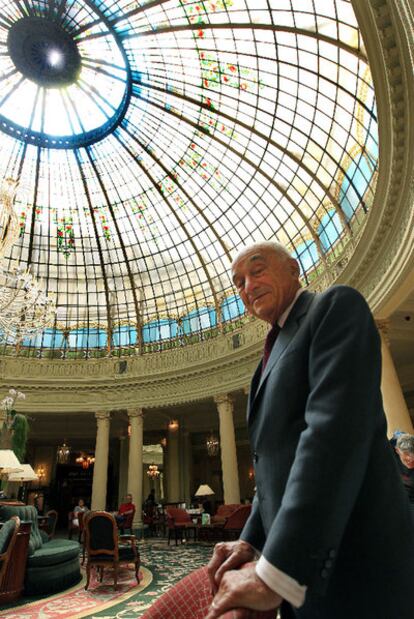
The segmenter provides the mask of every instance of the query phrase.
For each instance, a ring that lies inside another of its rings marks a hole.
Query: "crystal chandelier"
[[[157,479],[160,474],[160,470],[159,472],[158,467],[156,464],[152,464],[148,466],[147,475],[152,479]]]
[[[55,301],[46,295],[40,284],[31,274],[28,270],[23,271],[19,267],[13,271],[7,271],[0,265],[0,330],[4,339],[10,339],[15,342],[32,337],[54,322],[56,311]]]
[[[206,444],[207,452],[210,457],[214,457],[218,454],[220,445],[219,440],[212,432],[211,434],[206,440]]]
[[[54,322],[56,314],[56,308],[55,301],[47,296],[40,282],[33,277],[29,270],[25,270],[18,267],[13,270],[8,270],[0,265],[0,338],[16,343],[26,338],[32,337]],[[19,234],[18,218],[14,210],[13,205],[17,182],[11,179],[6,179],[0,189],[0,260],[4,257],[5,253],[17,239]]]
[[[66,443],[64,439],[63,445],[58,446],[56,454],[57,462],[59,464],[68,464],[71,451],[70,453],[70,448]]]

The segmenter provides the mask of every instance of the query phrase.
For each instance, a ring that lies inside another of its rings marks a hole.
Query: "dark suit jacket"
[[[414,619],[414,534],[407,501],[388,440],[380,390],[381,364],[380,339],[370,311],[363,297],[355,289],[336,285],[318,296],[305,291],[298,299],[276,341],[263,374],[260,364],[253,378],[248,408],[248,424],[256,477],[256,494],[251,515],[240,537],[260,550],[269,562],[308,588],[304,606],[295,611],[295,616],[302,619]]]

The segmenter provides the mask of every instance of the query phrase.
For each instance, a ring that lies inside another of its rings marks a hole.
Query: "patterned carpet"
[[[48,598],[36,599],[26,602],[23,597],[19,606],[0,611],[1,619],[134,619],[140,617],[158,597],[191,571],[207,563],[212,553],[212,545],[190,543],[177,546],[168,546],[166,541],[153,539],[139,544],[139,550],[141,557],[141,579],[138,587],[132,570],[120,570],[119,591],[114,591],[109,570],[105,575],[103,582],[92,581],[88,590],[84,590],[85,580],[69,590]]]

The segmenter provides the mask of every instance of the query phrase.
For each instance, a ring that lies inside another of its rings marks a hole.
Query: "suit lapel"
[[[277,338],[270,355],[263,374],[261,373],[262,361],[258,366],[252,380],[248,408],[248,417],[251,413],[256,399],[261,390],[268,376],[278,361],[280,357],[293,338],[299,328],[302,317],[307,313],[309,308],[315,297],[314,293],[304,291],[299,297],[290,312],[285,324],[281,330]]]

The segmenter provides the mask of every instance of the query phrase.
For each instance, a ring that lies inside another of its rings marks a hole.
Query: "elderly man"
[[[404,433],[399,435],[396,441],[395,450],[398,455],[398,466],[403,483],[406,490],[411,509],[413,524],[414,522],[414,436],[407,433]]]
[[[246,618],[251,615],[246,609],[267,610],[281,606],[282,618],[319,619],[412,619],[414,604],[414,534],[407,502],[387,437],[380,387],[381,365],[380,342],[373,318],[365,301],[357,291],[345,286],[335,286],[320,294],[313,294],[300,288],[298,264],[280,244],[265,242],[249,247],[238,255],[232,266],[233,281],[248,311],[271,325],[262,359],[253,377],[248,404],[248,427],[253,456],[257,489],[250,517],[238,541],[218,544],[209,565],[209,577],[215,595],[207,619],[215,619],[229,609],[237,609],[233,617]]]

